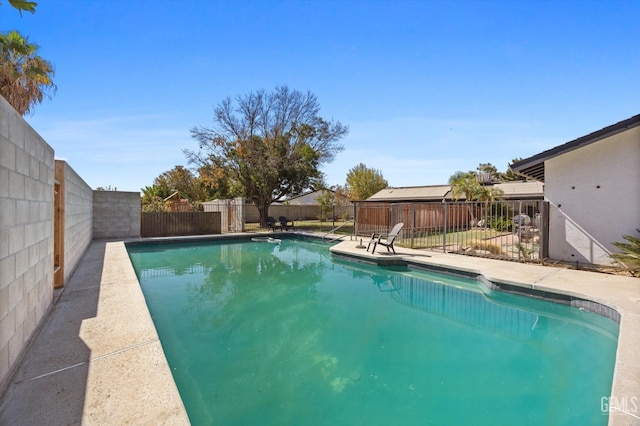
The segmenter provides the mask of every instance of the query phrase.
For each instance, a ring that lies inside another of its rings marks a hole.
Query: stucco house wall
[[[585,262],[604,265],[612,263],[609,254],[618,250],[610,243],[623,240],[623,235],[637,235],[636,229],[640,227],[640,125],[628,130],[552,158],[545,161],[545,199],[551,202],[550,221],[550,234],[549,254],[552,259]]]

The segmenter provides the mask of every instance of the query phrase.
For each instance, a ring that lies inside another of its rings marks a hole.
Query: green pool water
[[[261,242],[131,245],[128,249],[167,358],[192,424],[247,425],[515,425],[582,425],[607,424],[608,417],[601,412],[601,398],[610,395],[619,324],[604,317],[571,307],[487,289],[477,281],[404,268],[385,268],[333,259],[328,245],[309,240],[285,239],[281,243]]]

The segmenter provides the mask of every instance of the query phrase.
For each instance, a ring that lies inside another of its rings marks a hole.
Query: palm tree
[[[452,197],[455,201],[459,201],[463,196],[465,199],[467,208],[470,219],[471,226],[475,226],[477,221],[475,217],[474,209],[471,205],[470,202],[477,199],[482,188],[482,187],[478,182],[475,175],[470,172],[469,173],[458,175],[458,177],[451,185],[451,191]]]
[[[611,243],[622,251],[609,255],[614,259],[620,262],[630,270],[634,276],[640,276],[640,237],[629,235],[622,236],[628,243],[616,242]],[[638,233],[640,233],[640,229],[636,229]]]
[[[478,201],[484,202],[487,205],[501,199],[505,192],[498,188],[486,186],[481,186],[476,194]]]
[[[481,186],[477,193],[477,200],[483,203],[483,210],[482,214],[483,218],[484,226],[489,226],[488,222],[488,218],[490,211],[490,205],[496,201],[502,199],[504,193],[501,189],[490,186]]]
[[[57,86],[51,81],[55,73],[51,63],[37,55],[38,45],[31,43],[17,31],[13,30],[6,33],[0,34],[0,94],[22,115],[29,113],[34,105],[41,102],[46,97],[51,99],[51,93],[55,93]]]
[[[457,201],[464,197],[466,201],[472,201],[477,199],[482,187],[478,182],[475,176],[471,173],[467,173],[460,176],[451,184],[452,188],[452,196],[455,201]]]

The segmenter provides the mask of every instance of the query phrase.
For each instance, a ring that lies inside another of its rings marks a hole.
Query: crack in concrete
[[[159,342],[158,338],[157,338],[143,342],[102,355],[98,356],[94,358],[62,368],[46,373],[30,378],[14,382],[17,385],[29,382],[53,375],[62,372],[91,363],[93,361],[97,361],[132,350],[145,346],[152,343]]]

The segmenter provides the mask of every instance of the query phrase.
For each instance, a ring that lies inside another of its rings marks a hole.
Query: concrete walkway
[[[57,293],[54,307],[44,321],[21,362],[0,402],[0,425],[64,425],[85,424],[89,425],[122,424],[188,424],[189,420],[174,382],[142,293],[123,242],[93,241],[75,272],[61,293]]]

